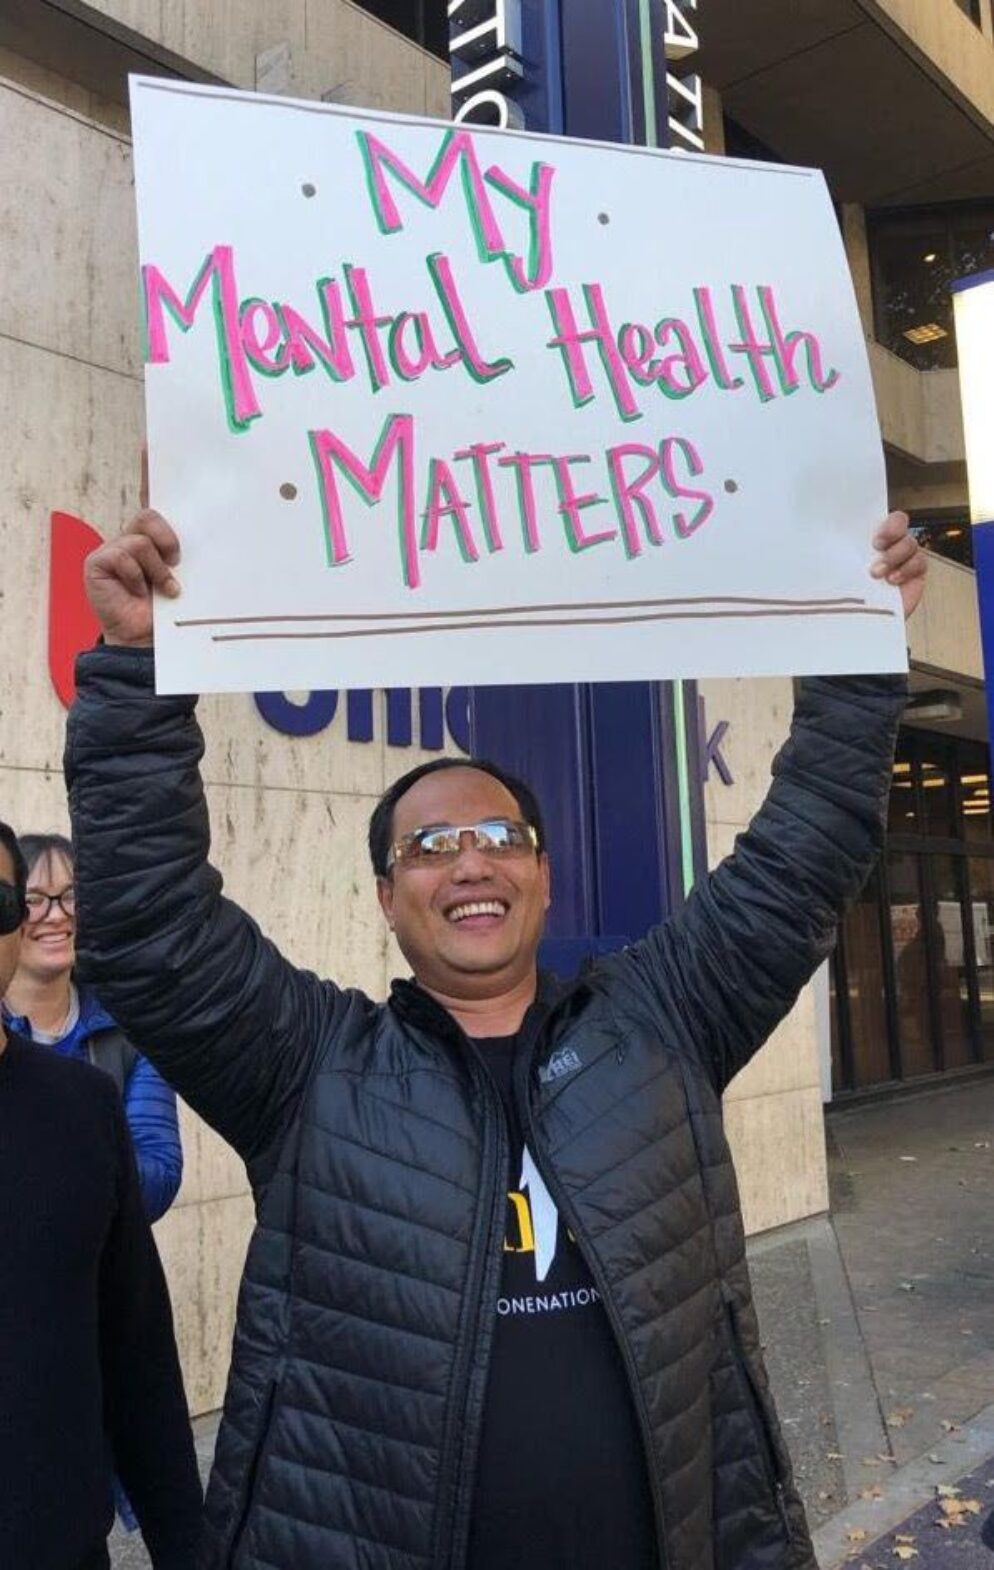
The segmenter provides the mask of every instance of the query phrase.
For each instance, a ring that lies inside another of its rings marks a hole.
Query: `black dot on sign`
[[[301,185],[301,190],[304,197],[309,198],[316,196],[316,186],[312,183],[308,182]]]
[[[282,498],[288,501],[295,500],[298,493],[297,488],[292,482],[285,482],[280,487],[280,494]]]
[[[724,490],[729,494],[735,494],[739,488],[738,482],[733,479],[727,479],[724,483]]]
[[[606,225],[610,223],[610,215],[605,212],[601,212],[598,216],[598,222],[602,225]]]

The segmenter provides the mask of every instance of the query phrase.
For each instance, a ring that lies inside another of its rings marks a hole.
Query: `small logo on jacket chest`
[[[550,1084],[571,1074],[582,1067],[582,1061],[575,1050],[570,1047],[563,1047],[556,1050],[545,1065],[539,1069],[539,1081],[544,1084]]]

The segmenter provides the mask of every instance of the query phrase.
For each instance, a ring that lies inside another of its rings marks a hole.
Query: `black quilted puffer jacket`
[[[150,659],[140,652],[99,649],[81,658],[67,747],[79,894],[80,972],[183,1096],[245,1157],[258,1213],[240,1295],[234,1353],[208,1507],[210,1525],[202,1565],[219,1570],[464,1570],[502,1242],[507,1181],[504,1119],[484,1068],[454,1021],[413,983],[399,983],[384,1005],[293,968],[222,893],[208,862],[208,821],[197,767],[203,746],[190,699],[152,697]],[[859,889],[879,848],[903,681],[870,678],[805,682],[768,799],[731,858],[698,887],[680,915],[567,987],[546,979],[524,1025],[533,1049],[516,1086],[530,1148],[592,1271],[623,1355],[655,1500],[660,1570],[804,1570],[815,1561],[766,1386],[750,1292],[735,1177],[722,1128],[720,1093],[776,1026],[831,945],[841,903]]]

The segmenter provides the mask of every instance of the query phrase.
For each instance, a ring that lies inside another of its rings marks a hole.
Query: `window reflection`
[[[973,568],[973,533],[968,514],[964,510],[946,509],[941,512],[911,512],[912,531],[921,546],[935,554],[964,566]]]
[[[889,857],[890,913],[891,938],[895,964],[896,996],[903,1077],[909,1078],[934,1072],[938,1066],[931,1030],[928,1006],[928,968],[924,918],[919,892],[918,857],[908,854],[893,854]]]
[[[971,840],[990,840],[992,832],[990,788],[990,770],[986,748],[976,747],[962,750],[959,758],[962,831],[964,838]]]
[[[875,876],[847,912],[844,931],[845,970],[854,1077],[854,1088],[866,1088],[893,1079],[889,1048],[879,910],[879,879]],[[841,1045],[833,1032],[833,1055],[838,1086],[842,1083]]]
[[[859,1090],[900,1078],[905,1081],[994,1059],[994,816],[991,804],[991,763],[988,745],[907,725],[899,733],[889,802],[886,877],[873,878],[844,920],[836,978],[837,1027],[833,1041],[834,1085],[841,1090]]]
[[[923,820],[922,831],[927,834],[949,838],[954,832],[954,800],[951,771],[944,762],[923,759],[921,764],[922,808]]]
[[[969,865],[973,930],[978,982],[981,1044],[983,1059],[994,1062],[994,946],[991,941],[994,930],[994,860],[971,857]]]
[[[893,767],[891,792],[889,801],[888,824],[889,832],[909,834],[919,832],[915,764],[909,749],[907,734],[902,733]]]
[[[994,267],[994,204],[980,203],[896,211],[886,210],[870,216],[869,227],[877,337],[881,343],[919,370],[954,368],[957,363],[950,285],[956,279]]]
[[[951,856],[930,857],[933,899],[932,945],[935,995],[942,1037],[943,1068],[965,1067],[973,1061],[968,974],[968,955],[965,941],[961,887],[961,864]]]

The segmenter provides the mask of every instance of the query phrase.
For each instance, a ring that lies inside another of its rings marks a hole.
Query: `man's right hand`
[[[159,591],[174,599],[180,594],[180,586],[172,571],[180,557],[179,541],[171,526],[157,512],[146,510],[137,515],[119,537],[103,545],[86,559],[85,582],[88,599],[101,624],[105,643],[112,646],[151,647],[153,643],[153,591]]]

